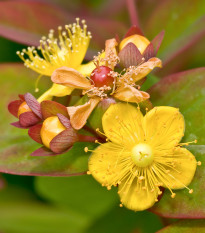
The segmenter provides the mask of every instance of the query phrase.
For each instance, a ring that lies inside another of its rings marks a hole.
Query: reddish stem
[[[136,8],[135,0],[126,0],[127,6],[130,18],[131,24],[134,25],[135,25],[140,28],[140,25],[138,15]]]
[[[96,142],[94,141],[99,140],[99,138],[91,136],[83,135],[79,134],[78,136],[78,140],[81,142]]]

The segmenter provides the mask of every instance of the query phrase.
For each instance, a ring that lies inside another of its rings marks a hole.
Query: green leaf
[[[39,202],[27,203],[14,203],[4,203],[0,204],[0,219],[1,217],[0,226],[0,231],[8,233],[43,233],[47,232],[52,233],[61,233],[68,232],[77,233],[81,232],[86,227],[87,223],[87,219],[81,215],[77,214],[73,211],[63,210],[58,209],[54,207],[43,204]]]
[[[205,19],[204,15],[205,3],[203,0],[197,0],[193,2],[192,0],[181,0],[179,5],[178,0],[168,0],[166,1],[161,1],[155,2],[151,9],[154,9],[149,14],[148,18],[143,16],[143,13],[147,13],[148,3],[150,6],[150,1],[144,1],[147,3],[145,8],[139,13],[142,14],[143,22],[146,36],[151,39],[158,33],[162,30],[165,30],[165,36],[161,47],[159,51],[159,57],[163,60],[164,68],[156,74],[162,76],[178,71],[185,69],[188,61],[194,62],[198,58],[197,56],[193,57],[193,53],[196,47],[200,42],[200,47],[202,47],[204,43],[203,40],[205,33],[204,23]],[[203,56],[201,56],[201,60],[203,60]]]
[[[183,141],[191,141],[197,139],[199,145],[188,146],[188,148],[196,157],[196,159],[202,162],[201,167],[198,167],[194,178],[190,186],[195,191],[190,195],[186,189],[176,191],[176,196],[173,200],[170,196],[170,192],[166,190],[160,202],[154,206],[152,210],[156,213],[165,217],[178,218],[205,218],[205,203],[204,192],[205,188],[203,178],[205,174],[205,140],[204,136],[205,124],[205,111],[202,110],[205,108],[205,68],[199,68],[171,75],[163,79],[150,89],[151,98],[153,105],[167,105],[177,107],[184,116],[186,125],[185,134]]]
[[[29,155],[40,145],[30,139],[28,139],[28,135],[20,137],[14,137],[10,139],[8,138],[4,141],[0,143],[0,172],[13,174],[24,175],[49,176],[61,176],[82,175],[87,171],[87,167],[89,154],[84,152],[84,147],[89,146],[90,149],[92,149],[97,145],[86,143],[76,143],[71,150],[64,154],[55,156],[33,156]]]
[[[85,11],[81,11],[82,8],[78,8],[76,12],[70,11],[65,11],[63,6],[62,8],[55,5],[44,2],[34,1],[27,2],[17,1],[6,1],[4,2],[0,2],[0,35],[9,39],[25,44],[34,45],[38,46],[40,38],[47,35],[50,29],[56,30],[58,26],[62,26],[74,23],[76,17],[86,20],[88,25],[88,30],[92,32],[94,42],[97,47],[101,49],[103,48],[106,39],[111,38],[115,36],[114,30],[118,30],[122,36],[126,29],[123,22],[115,20],[110,20],[105,17],[101,17],[90,15],[84,14]]]
[[[196,233],[200,233],[204,232],[205,226],[205,220],[202,219],[198,220],[182,220],[168,226],[157,232],[160,233],[188,233],[192,232]]]
[[[88,222],[86,217],[79,213],[73,210],[67,209],[66,211],[48,204],[46,204],[39,200],[39,198],[30,191],[20,187],[13,185],[7,184],[6,188],[2,189],[0,193],[0,232],[13,233],[43,233],[47,232],[52,233],[59,233],[70,232],[75,233],[84,232],[84,229],[88,227],[89,222]]]
[[[196,139],[198,140],[198,144],[205,144],[205,139],[204,135],[205,129],[205,111],[202,109],[205,109],[205,68],[197,68],[199,69],[194,69],[183,72],[177,73],[164,78],[151,88],[149,92],[151,96],[151,101],[154,106],[162,106],[166,105],[171,106],[178,107],[180,111],[184,116],[186,125],[184,141],[192,141]]]
[[[85,176],[67,177],[40,177],[36,178],[36,189],[39,195],[51,201],[57,205],[66,208],[72,209],[87,216],[91,218],[96,218],[104,214],[112,208],[116,203],[118,199],[116,188],[109,191],[94,180],[92,176],[84,175]]]
[[[147,211],[140,212],[136,212],[136,213],[125,208],[116,207],[113,209],[108,213],[102,217],[100,218],[91,225],[86,232],[87,233],[120,233],[141,232],[147,233],[150,232],[155,232],[163,227],[163,225],[159,217]]]

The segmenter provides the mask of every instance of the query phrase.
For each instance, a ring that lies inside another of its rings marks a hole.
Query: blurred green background
[[[50,29],[56,29],[58,25],[73,23],[76,17],[85,18],[89,29],[94,36],[86,58],[90,59],[96,53],[104,48],[104,41],[118,34],[121,39],[133,23],[139,23],[144,33],[151,41],[161,30],[165,30],[165,37],[158,54],[164,64],[163,69],[150,75],[149,81],[145,83],[144,89],[148,88],[162,78],[172,73],[203,66],[205,46],[204,39],[205,30],[204,26],[205,0],[192,1],[188,0],[140,0],[136,1],[116,0],[95,1],[87,0],[65,1],[67,0],[17,1],[0,1],[0,91],[1,97],[0,106],[1,110],[0,127],[0,150],[1,156],[6,158],[8,151],[13,150],[13,163],[16,154],[24,153],[23,147],[32,143],[23,130],[13,128],[8,124],[16,120],[7,112],[7,105],[11,100],[16,99],[18,94],[29,92],[34,93],[34,85],[37,74],[25,68],[15,52],[29,45],[37,45],[41,36],[46,35]],[[162,218],[148,211],[135,213],[119,206],[119,200],[115,189],[108,191],[97,183],[91,176],[55,177],[43,177],[21,176],[9,174],[2,174],[0,197],[0,232],[5,233],[138,233],[152,233],[156,232],[168,224],[174,221],[166,218]],[[40,91],[43,92],[51,84],[46,78],[40,82]],[[33,143],[29,150],[39,147]],[[18,153],[16,149],[15,144],[18,144]],[[17,164],[21,168],[21,163]]]

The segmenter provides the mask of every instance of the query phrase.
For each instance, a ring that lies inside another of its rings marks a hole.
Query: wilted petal
[[[79,72],[76,70],[72,68],[66,67],[62,67],[57,69],[52,73],[51,80],[55,83],[63,85],[70,87],[81,89],[88,89],[91,85],[90,81],[86,78]]]
[[[134,82],[136,82],[148,75],[154,68],[158,67],[162,67],[162,63],[160,59],[155,57],[154,57],[143,63],[141,65],[134,68],[129,72],[127,72],[121,77],[124,79],[132,78]]]
[[[92,112],[93,110],[100,101],[100,98],[98,97],[94,97],[96,98],[92,98],[86,103],[84,105],[76,106],[69,107],[67,108],[69,116],[70,116],[70,121],[73,128],[78,129],[82,128],[85,125],[88,118]]]
[[[127,85],[128,86],[123,86],[118,88],[113,96],[113,97],[118,99],[122,101],[128,102],[139,103],[144,101],[145,100],[149,99],[149,97],[150,97],[148,93],[141,91],[131,86]]]

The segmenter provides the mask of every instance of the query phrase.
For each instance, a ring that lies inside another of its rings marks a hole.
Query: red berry
[[[103,87],[104,85],[109,86],[112,88],[113,86],[114,79],[110,74],[111,71],[113,70],[106,66],[98,66],[97,68],[93,70],[90,78],[93,80],[94,84],[94,86],[99,87]]]

